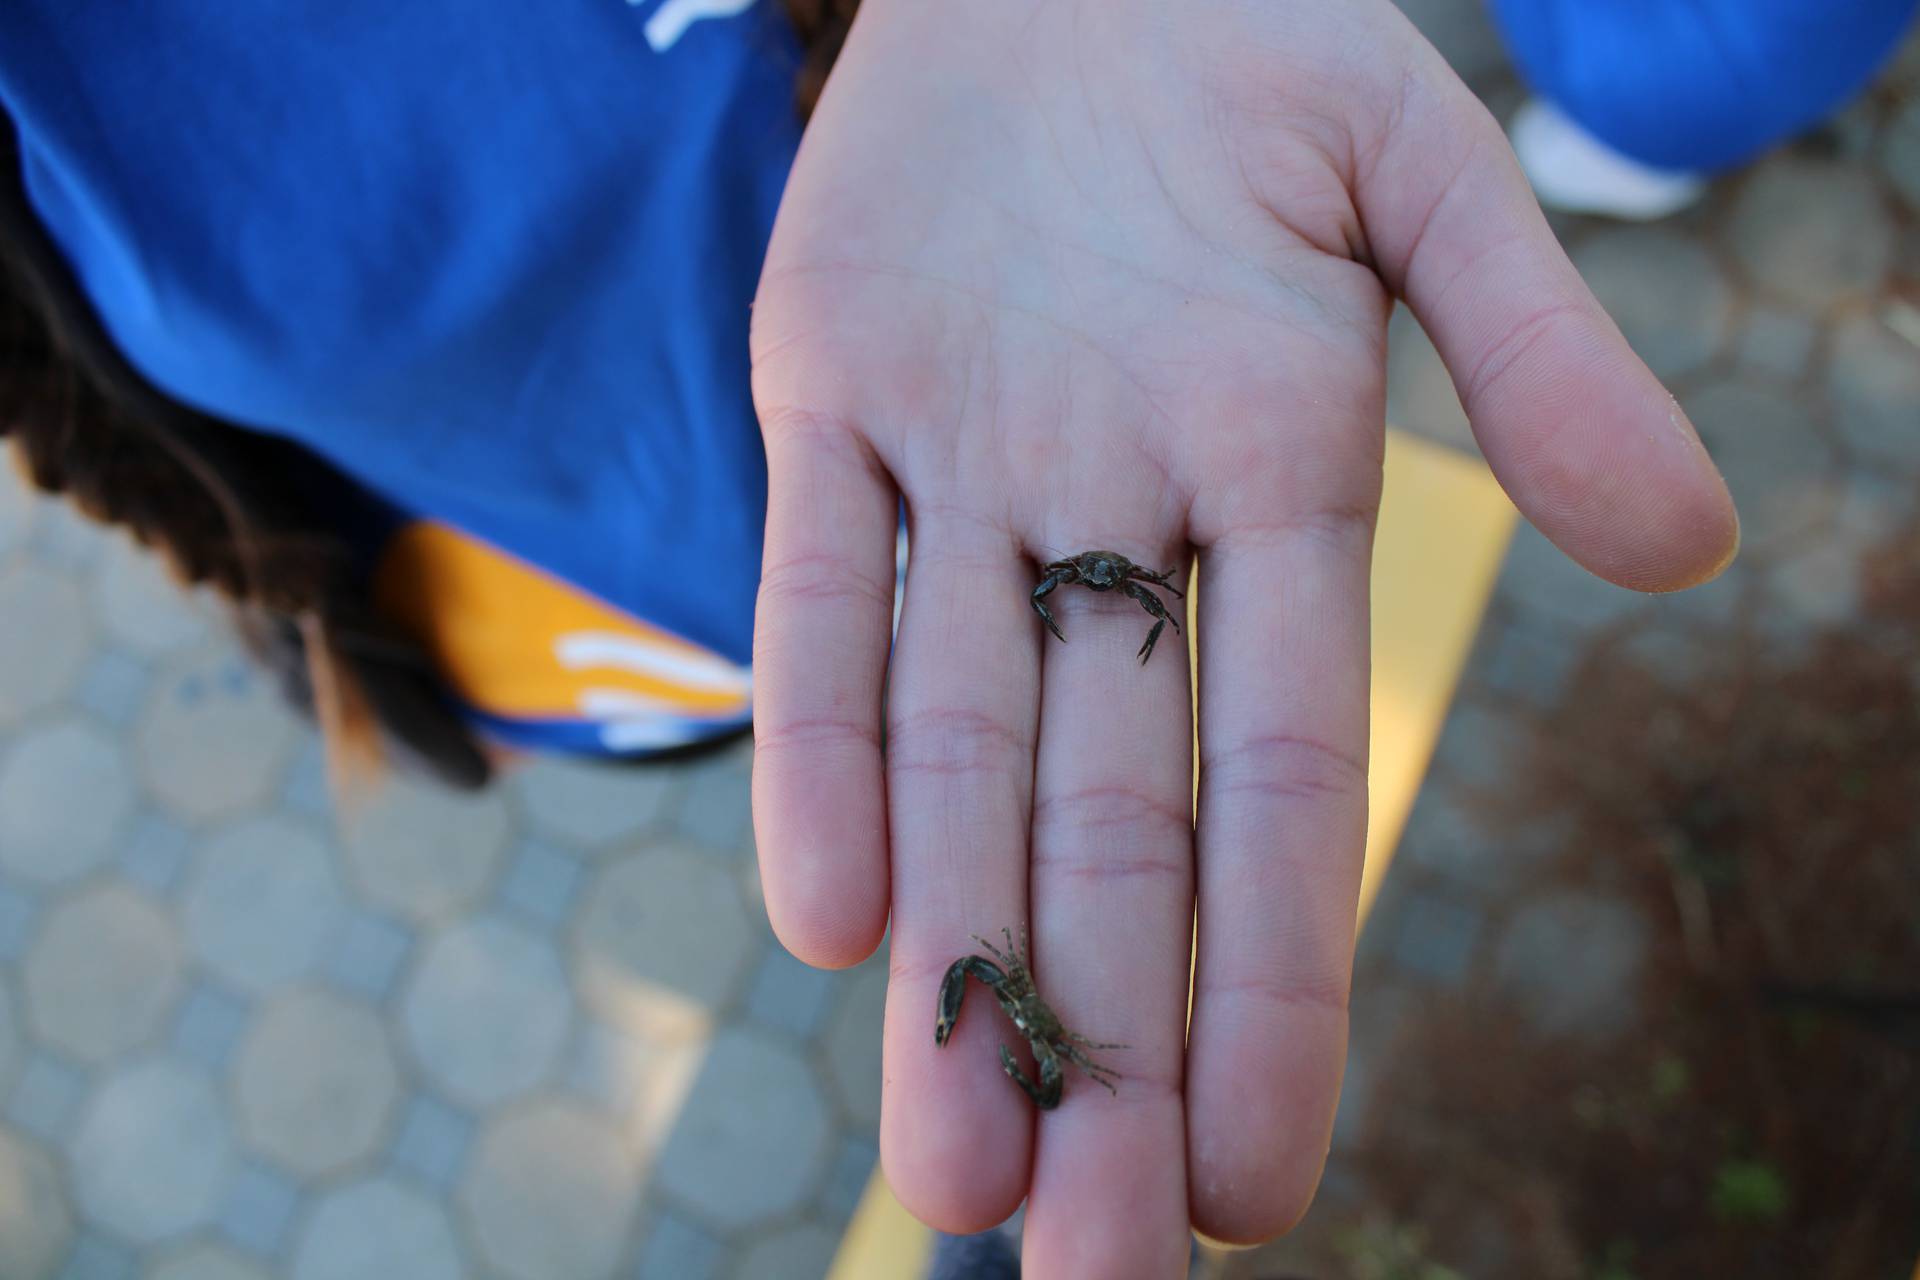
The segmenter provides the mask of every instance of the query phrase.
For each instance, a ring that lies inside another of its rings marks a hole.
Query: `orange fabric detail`
[[[452,689],[473,707],[498,716],[535,719],[601,719],[638,710],[709,719],[745,713],[751,686],[747,670],[665,631],[646,624],[551,575],[450,526],[429,520],[404,525],[383,550],[373,580],[378,609],[414,635],[433,657]]]

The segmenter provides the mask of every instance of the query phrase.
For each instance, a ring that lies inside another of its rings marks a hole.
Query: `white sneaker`
[[[1666,217],[1695,202],[1707,188],[1707,178],[1696,172],[1654,169],[1611,149],[1549,103],[1531,98],[1516,113],[1509,127],[1510,141],[1540,203],[1557,210],[1646,222]]]

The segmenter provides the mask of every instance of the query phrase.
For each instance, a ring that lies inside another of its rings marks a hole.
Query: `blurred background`
[[[1909,1277],[1920,1254],[1920,85],[1920,39],[1828,126],[1716,186],[1702,204],[1650,227],[1557,217],[1561,238],[1636,348],[1681,399],[1728,478],[1745,520],[1742,558],[1711,587],[1654,600],[1591,580],[1523,524],[1515,535],[1360,950],[1349,1077],[1325,1188],[1301,1232],[1267,1249],[1204,1258],[1208,1275],[1250,1279]],[[332,813],[317,742],[240,655],[208,602],[179,596],[148,558],[25,491],[0,478],[0,1278],[366,1278],[818,1277],[826,1274],[875,1164],[883,958],[836,975],[806,970],[772,943],[757,896],[743,748],[694,764],[623,770],[541,761],[477,800],[396,783],[351,816]],[[1392,322],[1389,417],[1400,428],[1472,455],[1464,418],[1433,349],[1403,311]],[[1403,6],[1503,119],[1521,93],[1476,0],[1403,0]]]

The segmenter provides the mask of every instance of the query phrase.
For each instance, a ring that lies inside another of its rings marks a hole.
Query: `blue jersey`
[[[375,578],[380,598],[417,628],[482,721],[513,741],[627,752],[668,746],[745,722],[766,471],[748,386],[748,313],[778,200],[799,139],[792,86],[800,55],[782,12],[752,0],[562,0],[535,5],[284,0],[129,4],[92,0],[10,0],[0,14],[0,95],[19,132],[27,195],[122,353],[159,390],[214,417],[292,439],[326,458],[395,513]]]

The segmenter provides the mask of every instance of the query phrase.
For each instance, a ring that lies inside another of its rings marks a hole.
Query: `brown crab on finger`
[[[1064,635],[1042,599],[1060,585],[1078,584],[1097,592],[1119,589],[1138,603],[1157,619],[1137,655],[1145,663],[1164,627],[1170,624],[1179,632],[1179,624],[1160,598],[1141,584],[1151,583],[1167,590],[1178,598],[1183,594],[1168,581],[1176,570],[1152,571],[1113,551],[1093,550],[1046,564],[1044,577],[1031,594],[1031,605],[1056,637],[1064,642]]]
[[[974,939],[994,958],[990,961],[977,955],[957,958],[946,972],[940,987],[935,1035],[936,1047],[943,1047],[951,1037],[961,1006],[969,974],[992,990],[1005,1013],[1028,1040],[1038,1067],[1038,1084],[1026,1076],[1004,1043],[999,1050],[1004,1071],[1042,1111],[1057,1108],[1063,1092],[1062,1058],[1075,1064],[1113,1094],[1118,1073],[1091,1060],[1085,1050],[1122,1049],[1125,1045],[1094,1042],[1067,1030],[1035,989],[1026,951],[1026,935],[1023,928],[1020,948],[1015,946],[1010,930],[1002,928],[1008,946],[1005,954],[977,934]]]

